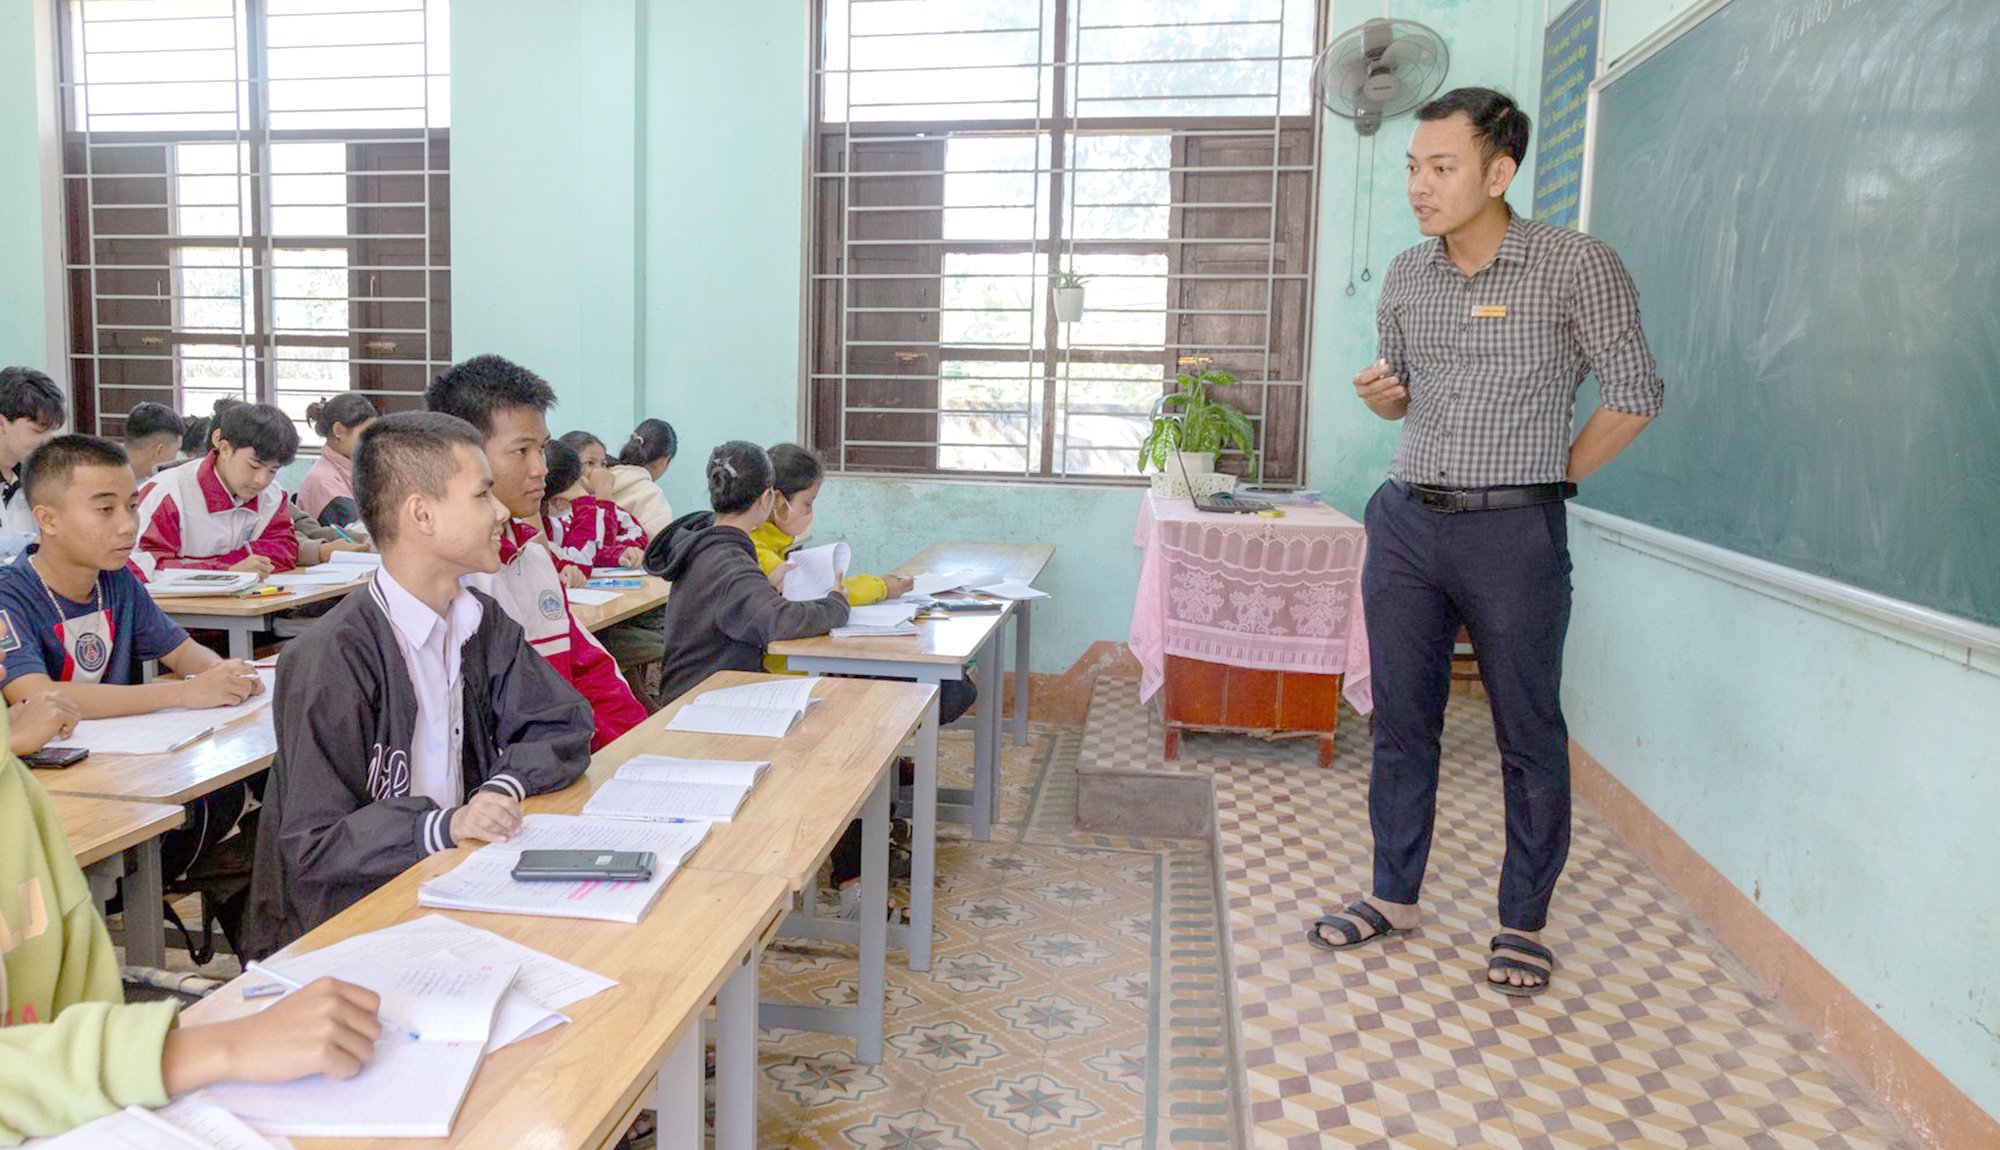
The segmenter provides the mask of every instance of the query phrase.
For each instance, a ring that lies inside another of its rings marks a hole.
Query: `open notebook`
[[[267,1134],[334,1137],[447,1137],[484,1052],[501,999],[519,973],[516,964],[474,965],[446,958],[406,964],[342,965],[341,977],[380,993],[384,1029],[372,1059],[354,1078],[336,1082],[319,1075],[283,1084],[228,1083],[205,1089],[200,1096],[229,1110],[253,1128]]]
[[[218,1105],[198,1097],[186,1097],[154,1112],[133,1105],[59,1136],[30,1140],[23,1144],[24,1150],[274,1150],[274,1144]]]
[[[906,601],[893,601],[851,608],[848,623],[830,632],[836,637],[860,637],[884,635],[913,635],[919,632],[914,620],[916,605]]]
[[[663,756],[640,755],[622,764],[612,779],[597,787],[582,811],[587,816],[667,822],[701,821],[730,822],[769,762],[678,760]]]
[[[811,697],[815,679],[801,677],[748,684],[705,692],[684,705],[665,728],[670,731],[779,738],[785,736],[819,700]]]
[[[533,813],[524,818],[521,831],[511,840],[477,849],[451,871],[423,883],[419,889],[419,905],[441,909],[577,918],[637,923],[656,900],[679,863],[699,845],[710,825],[705,822],[670,824]],[[524,850],[652,851],[656,857],[652,878],[645,882],[517,882],[511,871]]]
[[[849,568],[851,553],[849,545],[842,541],[817,547],[795,551],[786,558],[794,567],[785,577],[782,593],[788,600],[805,601],[823,598],[837,587]]]

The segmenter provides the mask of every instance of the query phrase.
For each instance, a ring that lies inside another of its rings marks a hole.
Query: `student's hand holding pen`
[[[323,977],[284,997],[252,1017],[203,1026],[184,1026],[168,1032],[161,1065],[163,1085],[170,1095],[220,1082],[282,1082],[317,1074],[333,1079],[352,1078],[373,1057],[375,1044],[381,1033],[379,996],[369,989]]]
[[[262,682],[254,668],[241,659],[225,659],[182,681],[182,705],[194,709],[233,706],[263,691]]]

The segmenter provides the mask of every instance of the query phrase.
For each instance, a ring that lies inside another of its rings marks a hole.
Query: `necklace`
[[[49,586],[34,557],[30,556],[28,561],[57,615],[58,620],[66,621],[69,617],[62,602]],[[92,596],[92,605],[95,611],[103,612],[102,573],[93,581]]]

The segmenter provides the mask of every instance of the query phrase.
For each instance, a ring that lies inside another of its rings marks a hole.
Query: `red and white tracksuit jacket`
[[[595,722],[592,750],[603,747],[647,716],[613,659],[587,630],[576,623],[570,612],[566,593],[550,551],[537,540],[534,524],[514,518],[501,537],[501,569],[493,575],[477,573],[467,577],[466,584],[494,598],[524,630],[530,646],[543,657],[589,702]]]
[[[620,555],[629,548],[646,549],[648,536],[633,516],[612,502],[587,496],[573,501],[568,509],[559,515],[544,514],[544,526],[549,544],[559,567],[575,566],[588,571],[601,567],[620,567]]]
[[[212,453],[156,474],[139,490],[139,533],[131,564],[143,578],[150,578],[159,570],[183,568],[223,571],[253,554],[268,557],[277,573],[297,566],[298,538],[292,527],[283,490],[274,482],[251,500],[239,503],[226,489],[216,472],[216,455]]]

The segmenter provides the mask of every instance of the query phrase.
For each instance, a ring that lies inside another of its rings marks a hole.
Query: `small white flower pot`
[[[1084,307],[1085,287],[1057,287],[1053,289],[1054,306],[1057,319],[1061,322],[1070,323],[1077,322],[1082,318]]]
[[[1177,459],[1169,462],[1166,470],[1178,474],[1197,476],[1214,473],[1217,454],[1213,452],[1176,452]]]

